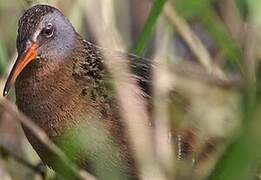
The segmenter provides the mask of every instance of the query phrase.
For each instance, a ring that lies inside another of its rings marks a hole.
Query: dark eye
[[[48,38],[52,37],[54,32],[54,28],[52,24],[50,23],[49,23],[43,28],[42,33],[42,34]]]

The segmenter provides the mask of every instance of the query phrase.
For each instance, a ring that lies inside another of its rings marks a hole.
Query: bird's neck
[[[73,78],[74,69],[77,59],[85,58],[80,52],[83,48],[81,43],[77,43],[79,44],[70,52],[66,58],[56,61],[45,61],[44,59],[40,60],[42,62],[34,62],[26,67],[17,80],[16,85],[16,99],[18,108],[45,130],[49,136],[59,136],[62,132],[62,130],[71,128],[72,124],[77,124],[77,119],[81,119],[76,117],[83,115],[83,106],[86,106],[86,101],[82,97],[82,91],[87,84],[82,83],[82,81],[76,81],[74,77]]]

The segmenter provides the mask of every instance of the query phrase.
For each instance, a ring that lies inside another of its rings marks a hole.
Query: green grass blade
[[[214,0],[196,0],[198,1],[190,0],[176,0],[175,7],[178,13],[184,18],[190,20],[192,19],[197,21],[201,23],[208,32],[215,42],[217,47],[221,49],[224,56],[228,61],[228,64],[232,66],[230,67],[236,68],[240,65],[242,57],[242,53],[240,47],[236,44],[231,36],[227,30],[224,24],[220,21],[218,19],[214,9],[213,8],[214,4]]]
[[[260,119],[261,111],[261,103],[258,98],[260,90],[260,85],[261,81],[260,70],[256,72],[255,67],[252,67],[250,62],[257,60],[246,55],[244,66],[244,87],[242,106],[242,114],[243,120],[240,134],[233,143],[229,146],[224,154],[217,164],[215,169],[209,178],[212,180],[220,180],[218,179],[226,180],[235,179],[239,180],[252,179],[260,179],[256,177],[258,169],[260,172],[261,154],[261,135],[260,131],[261,123]],[[252,0],[248,2],[250,13],[250,19],[252,16],[252,21],[257,25],[261,23],[260,19],[261,15],[260,10],[260,1]],[[245,47],[245,54],[248,54],[252,46],[250,45]],[[253,44],[255,43],[251,41]]]
[[[222,158],[222,160],[217,164],[216,168],[209,179],[212,180],[239,180],[254,179],[260,159],[260,148],[261,146],[260,141],[255,134],[254,134],[250,131],[247,132],[242,134],[234,144],[232,144]],[[255,145],[255,147],[252,146]]]
[[[148,18],[146,22],[142,32],[139,37],[137,42],[133,49],[134,53],[138,55],[142,55],[143,51],[144,52],[146,44],[149,39],[155,28],[156,23],[158,18],[162,11],[166,0],[155,0],[154,4],[153,5]]]
[[[257,171],[260,164],[261,150],[261,142],[260,140],[261,136],[259,127],[261,126],[260,116],[261,114],[261,103],[256,102],[256,83],[246,82],[245,92],[243,93],[242,108],[242,113],[243,121],[240,133],[233,143],[228,147],[223,155],[218,162],[214,170],[209,179],[212,180],[228,180],[235,179],[239,180],[252,179],[256,176]]]

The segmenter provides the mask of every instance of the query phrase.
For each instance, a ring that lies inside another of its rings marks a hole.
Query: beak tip
[[[19,56],[18,57],[10,73],[5,85],[3,92],[3,96],[7,96],[12,85],[14,85],[14,83],[16,80],[16,79],[21,72],[25,67],[25,66],[37,57],[36,48],[37,50],[38,45],[34,43],[32,43],[26,47],[26,50]]]
[[[8,95],[10,87],[6,84],[3,91],[3,95],[4,97]]]
[[[8,93],[8,91],[6,90],[3,91],[3,96],[5,97]]]

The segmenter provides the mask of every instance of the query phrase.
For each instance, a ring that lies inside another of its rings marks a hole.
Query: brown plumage
[[[71,158],[77,163],[92,173],[99,176],[100,171],[105,175],[100,175],[99,179],[106,179],[105,174],[110,175],[112,179],[117,179],[126,175],[126,179],[137,179],[136,167],[121,120],[119,110],[113,88],[113,82],[104,64],[104,59],[102,53],[102,49],[91,43],[82,39],[74,29],[68,20],[64,17],[60,11],[55,8],[45,5],[36,5],[26,11],[19,21],[19,27],[17,41],[18,59],[10,75],[5,88],[4,95],[8,92],[11,83],[15,83],[16,101],[18,108],[40,126],[54,142],[60,145],[63,150],[69,154],[70,149],[66,146],[61,145],[66,141],[74,143],[75,139],[71,138],[78,134],[76,132],[86,131],[85,135],[89,135],[87,131],[95,132],[100,128],[111,138],[99,141],[96,136],[85,141],[90,141],[94,148],[86,150],[79,143],[75,145],[76,152]],[[149,99],[150,91],[151,66],[149,61],[132,55],[128,55],[118,52],[111,52],[116,56],[121,56],[128,59],[128,63],[147,100]],[[35,139],[33,134],[28,129],[24,128],[25,133],[30,142],[43,161],[55,169],[57,168],[52,160],[50,152]],[[98,147],[102,149],[114,150],[113,143],[118,147],[117,152],[109,153],[112,157],[107,157],[105,161],[96,166],[94,161],[104,157]],[[112,170],[121,170],[119,175]],[[65,136],[70,138],[65,140]]]

